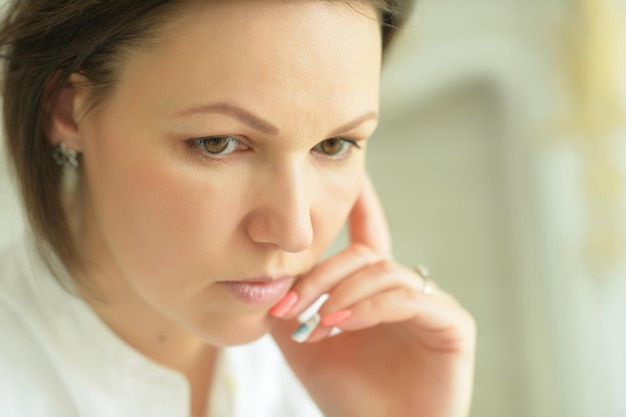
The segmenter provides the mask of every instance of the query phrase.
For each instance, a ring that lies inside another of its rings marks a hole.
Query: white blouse
[[[23,237],[9,248],[0,253],[0,414],[4,417],[186,417],[190,415],[190,389],[184,376],[147,358],[120,339],[94,312],[85,301],[63,289]],[[265,336],[249,345],[226,348],[220,354],[210,398],[209,417],[321,417],[321,413],[292,372],[271,337]]]

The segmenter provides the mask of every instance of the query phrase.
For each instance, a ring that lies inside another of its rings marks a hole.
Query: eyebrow
[[[352,121],[345,124],[334,130],[326,136],[331,137],[346,133],[350,131],[360,125],[366,121],[371,119],[376,120],[378,119],[378,114],[373,111],[368,111]]]
[[[226,115],[232,117],[265,134],[275,136],[279,134],[279,129],[273,124],[243,108],[233,104],[224,102],[208,104],[181,111],[178,116],[189,116],[201,113],[217,113]],[[372,119],[377,120],[379,115],[374,111],[368,111],[360,116],[330,132],[327,137],[331,137],[348,132],[368,120]]]

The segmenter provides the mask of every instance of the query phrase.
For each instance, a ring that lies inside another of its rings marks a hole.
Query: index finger
[[[380,253],[391,255],[392,246],[390,234],[382,206],[368,174],[365,174],[363,181],[361,192],[356,201],[349,216],[349,221],[350,239],[351,243],[360,243]]]

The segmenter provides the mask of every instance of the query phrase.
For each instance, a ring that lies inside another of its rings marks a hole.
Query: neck
[[[217,348],[210,346],[146,304],[133,300],[132,291],[110,291],[94,293],[92,286],[86,289],[79,285],[79,291],[82,297],[114,332],[129,345],[153,361],[183,374],[188,381],[191,391],[191,416],[206,416],[206,409],[218,352]],[[95,283],[91,274],[88,282]],[[107,280],[110,283],[115,280]]]
[[[133,299],[133,293],[129,292],[119,296],[112,296],[111,291],[102,292],[100,285],[97,288],[99,292],[94,294],[93,284],[94,280],[89,277],[90,288],[86,289],[79,285],[79,291],[82,297],[92,308],[96,313],[119,337],[136,350],[157,363],[184,373],[187,368],[206,350],[207,346],[203,341],[165,316],[155,310],[147,304]]]

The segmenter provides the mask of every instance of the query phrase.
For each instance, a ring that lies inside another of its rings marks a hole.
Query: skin
[[[376,127],[380,72],[380,33],[374,11],[368,7],[316,2],[266,2],[242,2],[189,6],[163,28],[161,38],[151,46],[131,53],[122,60],[118,84],[105,100],[89,112],[84,111],[89,94],[88,80],[75,73],[53,106],[49,135],[54,144],[61,141],[83,154],[79,204],[82,215],[76,235],[89,267],[76,277],[90,286],[81,288],[82,296],[117,334],[143,354],[188,376],[192,389],[192,415],[204,414],[212,367],[220,347],[250,342],[271,331],[295,372],[327,416],[461,416],[468,413],[473,364],[474,326],[470,316],[449,296],[439,289],[427,296],[420,291],[424,281],[414,272],[389,260],[390,242],[382,211],[364,169],[366,142]],[[291,276],[298,303],[280,319],[269,314],[271,305],[250,305],[235,299],[219,281]],[[305,346],[290,341],[295,316],[325,291],[332,295],[321,311],[323,315],[349,308],[351,316],[337,325],[348,332],[328,339],[329,328],[320,327]],[[193,138],[228,135],[240,144],[222,155],[210,155]],[[352,236],[349,248],[323,262],[318,261],[348,218]],[[361,149],[339,139],[340,153],[326,152],[331,138],[351,138]],[[232,113],[233,105],[255,115],[264,123]]]

